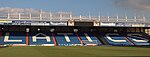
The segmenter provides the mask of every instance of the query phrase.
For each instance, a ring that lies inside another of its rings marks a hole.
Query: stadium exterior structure
[[[134,18],[132,19],[128,19],[128,16],[122,16],[124,17],[116,16],[89,16],[91,15],[87,16],[76,16],[71,13],[67,12],[63,12],[53,13],[50,12],[49,14],[41,11],[40,10],[37,14],[27,13],[29,14],[23,13],[19,13],[19,12],[15,14],[11,14],[11,12],[5,13],[4,15],[0,16],[0,19],[1,25],[6,25],[4,24],[9,25],[9,24],[14,25],[20,25],[20,23],[22,23],[21,25],[23,25],[24,22],[26,25],[31,25],[32,22],[32,24],[40,22],[42,23],[37,25],[49,26],[49,24],[45,22],[50,22],[51,24],[55,24],[52,22],[61,22],[58,24],[66,24],[62,22],[70,22],[68,21],[73,22],[91,22],[100,23],[96,25],[96,24],[94,25],[93,23],[93,26],[115,26],[130,27],[150,27],[150,23],[149,22],[150,20],[145,18],[144,16],[134,16]],[[14,23],[17,22],[17,24]],[[44,24],[46,25],[43,25]]]
[[[6,13],[8,14],[4,16],[0,16],[0,32],[1,39],[0,37],[0,44],[6,45],[5,44],[9,45],[18,46],[72,46],[95,45],[119,45],[124,46],[139,45],[150,45],[149,38],[150,31],[149,27],[150,27],[149,19],[146,19],[144,16],[140,17],[136,17],[135,15],[134,19],[128,19],[127,15],[126,17],[125,15],[124,18],[119,18],[119,16],[112,17],[110,16],[87,16],[89,17],[83,16],[76,16],[72,14],[67,12],[51,13],[48,14],[41,11],[38,14],[34,15],[31,13],[28,14],[18,13],[14,15],[10,13]]]

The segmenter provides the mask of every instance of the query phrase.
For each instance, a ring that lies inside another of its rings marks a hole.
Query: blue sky
[[[19,8],[31,8],[39,10],[40,9],[47,11],[51,11],[50,10],[55,12],[56,10],[56,12],[59,11],[67,11],[71,12],[70,11],[78,15],[88,15],[90,11],[91,15],[98,15],[99,13],[100,11],[101,13],[101,15],[105,15],[106,16],[109,11],[109,15],[116,15],[117,11],[120,15],[124,15],[124,13],[127,13],[128,15],[132,15],[136,12],[133,11],[135,10],[129,9],[128,10],[122,7],[118,7],[114,4],[114,0],[0,0],[0,7],[4,7]]]

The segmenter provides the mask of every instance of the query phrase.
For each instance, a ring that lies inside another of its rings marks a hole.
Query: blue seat
[[[37,45],[50,46],[54,46],[54,43],[51,33],[30,33],[29,36],[29,45],[33,46],[31,45]],[[50,40],[49,43],[46,39],[47,36]],[[35,39],[33,39],[35,35],[36,39],[37,38],[35,43],[34,40]]]
[[[90,42],[88,43],[87,44],[93,44],[102,45],[102,44],[97,37],[90,33],[79,33],[79,35],[83,42],[86,41]],[[89,43],[91,42],[85,37],[87,36],[83,34],[86,34],[90,37],[93,42]],[[85,44],[87,43],[83,43]]]
[[[144,39],[144,34],[142,33],[129,33],[126,35],[128,39],[134,43],[136,45],[150,45],[150,41],[149,43],[150,40],[149,40],[145,38]]]
[[[13,33],[15,32],[3,32],[2,35],[0,42],[1,41],[0,43],[3,44],[26,44],[26,34],[25,33],[17,32]],[[9,40],[21,40],[21,42],[9,41],[4,41],[4,39],[6,36],[9,36]],[[7,35],[7,34],[8,34],[9,35]]]
[[[118,33],[106,33],[105,35],[103,35],[104,39],[106,39],[106,40],[111,45],[119,46],[122,45],[122,46],[126,46],[126,45],[134,45],[129,42],[128,40],[126,40],[125,37],[118,34]],[[110,34],[109,37],[106,34]],[[111,35],[111,34],[114,34],[114,35]],[[111,37],[111,39],[109,37]],[[115,35],[115,34],[117,34]]]
[[[59,46],[77,46],[77,45],[81,45],[81,44],[76,34],[72,33],[67,34],[66,36],[64,34],[66,34],[66,33],[61,33],[61,34],[60,33],[55,33],[55,37],[56,37],[56,39]],[[67,37],[65,38],[65,37]],[[67,38],[67,39],[66,39]]]

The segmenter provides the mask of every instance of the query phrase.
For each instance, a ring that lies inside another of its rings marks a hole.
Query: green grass
[[[14,47],[0,48],[0,57],[93,57],[108,56],[150,56],[150,48],[142,47],[118,47],[104,46],[100,46],[90,47],[92,46],[84,47],[79,47],[81,46],[75,47],[61,47],[57,46],[55,47]]]

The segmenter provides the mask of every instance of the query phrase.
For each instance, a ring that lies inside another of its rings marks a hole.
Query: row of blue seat
[[[79,45],[83,45],[82,44],[80,40],[76,34],[77,33],[54,33],[54,35],[56,39],[57,44],[60,46],[72,46],[76,45],[75,46]],[[29,45],[33,46],[40,45],[50,45],[51,43],[51,46],[54,46],[54,40],[53,42],[54,38],[53,40],[52,35],[51,33],[29,33]],[[2,38],[1,40],[0,38],[0,44],[26,44],[26,35],[27,34],[23,33],[18,32],[20,33],[7,32],[3,32],[2,35],[1,39]],[[97,39],[98,38],[94,36],[89,34],[90,33],[83,33],[86,35],[82,35],[82,33],[78,35],[82,38],[80,39],[89,43],[85,43],[85,45],[88,44],[97,44],[101,45],[101,42]],[[89,40],[90,38],[92,41],[91,43]]]
[[[150,41],[149,43],[150,40],[147,39],[141,36],[145,35],[142,33],[132,33],[122,34],[122,35],[118,33],[107,33],[103,35],[103,38],[111,45],[150,45]]]
[[[78,33],[80,34],[72,33],[54,33],[54,35],[56,39],[57,44],[60,46],[73,46],[82,45],[82,43],[85,45],[102,45],[102,44],[97,37],[90,33]],[[105,40],[111,45],[118,45],[116,46],[121,45],[150,45],[150,41],[142,36],[146,34],[142,33],[129,33],[125,34],[113,33],[106,33],[102,35]],[[29,33],[29,45],[33,46],[38,45],[54,46],[54,40],[51,33]],[[1,37],[0,40],[0,44],[26,44],[26,33],[16,32],[17,33],[9,32],[3,32]]]
[[[75,33],[61,33],[59,34],[55,33],[55,35],[57,42],[59,46],[70,46],[77,45],[81,45],[81,43],[78,38],[78,35],[77,37]]]
[[[48,33],[30,33],[29,38],[29,45],[37,45],[48,44],[52,44],[53,47],[54,43],[54,42],[52,38],[52,34]]]
[[[24,33],[15,33],[3,32],[0,40],[0,44],[26,44],[26,34]],[[17,41],[18,41],[18,42],[17,43]]]

